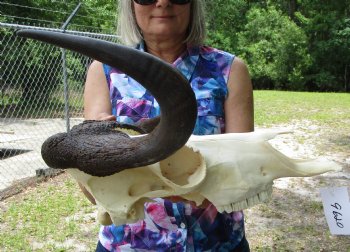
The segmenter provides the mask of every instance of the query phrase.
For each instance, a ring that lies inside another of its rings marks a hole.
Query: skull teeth
[[[217,210],[221,213],[225,211],[226,213],[230,213],[230,212],[243,210],[253,206],[260,203],[264,203],[270,200],[272,193],[272,187],[268,187],[265,191],[262,191],[252,197],[246,199],[238,202],[227,204],[228,205],[217,206]]]

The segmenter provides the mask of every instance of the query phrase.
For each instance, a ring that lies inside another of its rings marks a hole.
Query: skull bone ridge
[[[185,146],[169,157],[157,163],[139,168],[128,169],[110,176],[102,177],[94,177],[76,169],[69,169],[70,174],[86,187],[89,192],[93,195],[101,209],[109,214],[113,223],[117,225],[143,219],[144,203],[155,198],[178,195],[199,205],[207,198],[220,212],[230,212],[245,209],[259,203],[268,201],[271,197],[273,180],[282,177],[301,177],[317,175],[329,171],[338,171],[342,168],[332,161],[322,160],[295,160],[286,156],[271,146],[267,141],[281,133],[274,131],[267,132],[233,133],[219,135],[197,136],[192,136]]]

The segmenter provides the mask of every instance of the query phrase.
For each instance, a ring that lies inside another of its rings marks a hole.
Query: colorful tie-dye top
[[[188,203],[174,203],[165,199],[153,199],[156,201],[144,204],[145,219],[132,224],[127,224],[119,226],[102,226],[99,235],[100,242],[107,250],[114,251],[230,251],[238,245],[244,236],[244,221],[242,212],[224,213],[218,213],[214,206],[210,205],[206,208],[200,208]],[[198,116],[193,134],[201,135],[212,134],[219,134],[224,132],[224,102],[227,95],[227,82],[231,65],[234,59],[234,55],[209,47],[189,47],[173,64],[189,81],[195,93],[198,106]],[[158,103],[144,87],[127,75],[107,65],[103,65],[109,87],[112,106],[112,113],[117,116],[117,121],[132,124],[140,120],[154,117],[160,114],[160,109]],[[144,51],[144,47],[142,43],[137,49]]]

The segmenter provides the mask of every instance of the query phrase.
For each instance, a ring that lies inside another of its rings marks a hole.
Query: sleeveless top
[[[109,251],[230,251],[238,245],[244,236],[244,221],[242,212],[222,213],[217,212],[216,208],[211,204],[206,208],[199,208],[187,203],[173,203],[167,200],[158,198],[153,202],[144,204],[145,219],[132,224],[104,226],[100,229],[99,238],[102,245]],[[224,133],[224,104],[227,94],[227,83],[231,65],[234,59],[234,55],[210,47],[202,46],[200,47],[189,47],[173,64],[189,81],[196,97],[198,108],[198,116],[193,134],[199,135]],[[160,114],[160,109],[158,103],[146,89],[130,77],[114,68],[104,64],[104,70],[109,87],[112,106],[112,113],[117,116],[117,121],[125,123],[132,124],[140,120],[154,117]],[[145,52],[143,42],[136,48]]]

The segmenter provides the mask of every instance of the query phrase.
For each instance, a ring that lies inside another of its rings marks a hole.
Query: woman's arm
[[[102,63],[97,61],[93,61],[88,70],[85,84],[84,97],[84,120],[104,120],[115,121],[116,117],[111,114],[111,104],[109,94],[109,90],[107,84],[106,78],[104,73]],[[82,191],[87,198],[92,204],[96,204],[94,197],[90,194],[82,184],[78,183]]]
[[[104,73],[102,63],[97,61],[93,61],[89,68],[85,84],[84,97],[84,116],[85,120],[108,120],[113,121],[117,119],[112,115],[111,104],[110,100],[109,91],[107,84],[106,78]]]
[[[249,132],[254,131],[254,119],[253,90],[251,81],[248,70],[244,62],[240,59],[236,57],[233,62],[231,68],[228,83],[228,97],[227,97],[224,105],[225,117],[225,132],[230,133]]]

